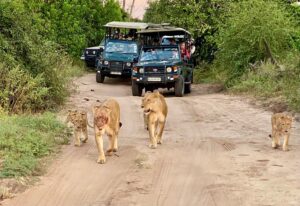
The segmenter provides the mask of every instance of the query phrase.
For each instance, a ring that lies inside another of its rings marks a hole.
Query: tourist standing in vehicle
[[[186,47],[185,41],[184,43],[183,41],[180,45],[181,57],[182,59],[186,60],[190,59],[190,53]]]

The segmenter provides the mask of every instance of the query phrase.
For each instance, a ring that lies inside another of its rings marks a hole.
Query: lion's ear
[[[94,115],[96,111],[96,110],[98,107],[96,105],[92,107],[92,111]]]

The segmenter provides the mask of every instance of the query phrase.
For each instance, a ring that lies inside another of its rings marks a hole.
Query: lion
[[[286,114],[282,113],[275,113],[277,114],[273,114],[271,118],[272,128],[272,135],[268,135],[272,138],[272,147],[275,149],[279,147],[280,145],[280,137],[284,137],[283,147],[282,145],[283,152],[284,151],[288,151],[288,144],[290,133],[291,133],[292,123],[293,120],[292,117]]]
[[[165,125],[168,109],[164,96],[162,96],[158,91],[156,92],[147,94],[147,96],[145,97],[143,102],[144,114],[146,118],[149,134],[150,142],[149,147],[153,149],[157,148],[157,144],[162,144],[162,136]]]
[[[74,126],[75,144],[73,145],[77,146],[81,146],[81,142],[86,143],[88,139],[87,125],[88,126],[92,128],[94,128],[88,123],[87,113],[86,111],[74,110],[68,110],[68,114],[67,116],[66,123],[71,122]],[[82,139],[80,138],[81,134],[82,133],[84,137],[84,139]]]
[[[106,152],[107,156],[112,154],[112,152],[117,152],[118,148],[118,136],[119,130],[122,125],[120,121],[120,109],[119,105],[117,101],[113,99],[109,99],[105,101],[100,105],[95,105],[93,108],[94,119],[94,123],[95,137],[99,155],[97,162],[98,163],[103,164],[106,162],[106,158],[103,149],[103,135],[106,134],[109,138],[110,143],[109,144],[109,148]]]
[[[147,97],[152,93],[148,91],[148,92],[145,93],[143,99],[142,97],[141,107],[143,110],[145,103],[145,102],[147,98]],[[144,120],[144,128],[148,130],[148,117],[145,113],[143,114]]]

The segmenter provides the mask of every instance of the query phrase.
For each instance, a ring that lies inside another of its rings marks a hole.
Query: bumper
[[[136,82],[137,84],[152,85],[166,85],[171,84],[176,82],[179,76],[178,74],[167,74],[169,75],[159,76],[147,76],[143,75],[137,76],[132,76],[132,80]]]
[[[83,56],[81,57],[85,59],[84,60],[87,66],[92,67],[96,67],[96,56],[90,56],[92,57],[88,56]]]
[[[131,68],[118,69],[107,67],[99,67],[97,70],[97,72],[101,72],[101,74],[109,77],[116,77],[120,76],[125,77],[131,77],[131,70],[132,72]]]

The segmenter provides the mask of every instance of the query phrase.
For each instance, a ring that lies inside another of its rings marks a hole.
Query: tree
[[[216,65],[221,69],[225,70],[228,75],[229,81],[237,79],[240,76],[245,72],[249,64],[264,60],[277,58],[284,55],[288,51],[292,50],[292,35],[295,28],[287,12],[274,1],[253,0],[251,1],[244,1],[237,3],[231,3],[229,9],[230,13],[226,14],[226,21],[218,26],[217,44],[218,48]]]
[[[226,11],[229,4],[232,0],[225,1],[221,0],[209,0],[205,1],[185,0],[161,0],[150,2],[149,7],[148,7],[144,16],[144,21],[149,22],[158,23],[167,22],[173,25],[177,26],[182,27],[188,30],[193,34],[197,44],[197,48],[196,52],[201,60],[212,61],[214,54],[214,52],[216,49],[214,37],[217,30],[217,25],[224,21],[223,17],[226,17],[222,14]]]

